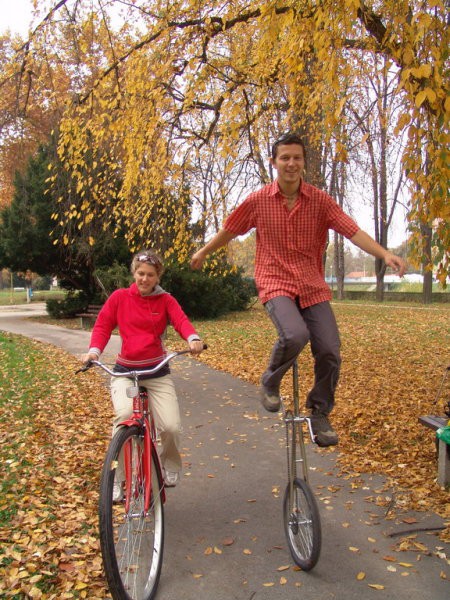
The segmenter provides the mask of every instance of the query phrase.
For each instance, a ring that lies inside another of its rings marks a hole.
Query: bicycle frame
[[[156,430],[149,405],[149,395],[145,387],[139,385],[139,380],[149,378],[176,356],[190,352],[186,350],[169,354],[154,368],[123,373],[115,372],[98,361],[91,361],[77,372],[84,371],[93,366],[98,366],[112,377],[125,377],[131,380],[125,392],[132,401],[132,414],[122,421],[111,441],[104,460],[100,481],[99,508],[99,529],[102,558],[109,589],[114,600],[153,600],[157,591],[162,566],[164,546],[164,505],[166,498],[163,472],[157,447]],[[122,487],[124,481],[125,489],[119,489],[124,493],[116,494],[118,482]]]
[[[147,391],[136,385],[130,387],[127,391],[133,393],[133,416],[119,424],[120,427],[129,427],[137,424],[142,431],[144,448],[143,453],[145,459],[142,463],[143,472],[138,474],[138,478],[140,482],[145,481],[144,494],[144,513],[148,513],[151,501],[151,462],[150,458],[153,454],[156,458],[155,463],[157,470],[157,477],[161,484],[161,494],[162,502],[165,503],[165,489],[164,491],[162,472],[158,454],[156,450],[156,432],[153,419],[148,404],[148,395]],[[124,463],[126,487],[125,490],[125,508],[127,513],[129,512],[131,497],[134,492],[132,489],[131,456],[131,449],[129,443],[124,449]]]
[[[156,432],[153,419],[149,407],[147,390],[139,385],[139,379],[153,375],[175,357],[190,352],[188,349],[168,354],[155,368],[138,371],[131,371],[124,373],[119,373],[112,370],[98,360],[92,360],[76,372],[82,372],[94,366],[98,366],[112,377],[126,377],[133,381],[126,393],[133,401],[133,415],[119,424],[120,427],[129,427],[137,425],[142,432],[143,440],[143,454],[145,458],[142,464],[143,472],[138,474],[139,480],[145,482],[144,493],[144,513],[148,513],[151,503],[151,457],[154,457],[157,470],[157,475],[160,485],[162,502],[165,503],[165,495],[161,464],[156,447]],[[124,447],[124,465],[126,478],[125,501],[126,512],[129,510],[132,494],[131,451],[130,447]]]

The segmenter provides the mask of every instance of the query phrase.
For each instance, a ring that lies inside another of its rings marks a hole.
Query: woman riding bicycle
[[[155,367],[164,357],[165,353],[163,341],[164,334],[169,322],[181,337],[188,342],[190,350],[193,354],[199,354],[204,348],[203,343],[190,321],[175,298],[161,288],[159,284],[164,268],[161,258],[152,250],[143,250],[134,256],[130,268],[135,282],[128,288],[121,288],[112,293],[102,308],[97,318],[92,332],[89,351],[82,358],[83,362],[97,360],[106,346],[114,329],[118,326],[122,344],[113,369],[117,372],[137,371]],[[169,366],[166,365],[152,376],[140,381],[140,384],[148,389],[153,417],[161,439],[161,459],[165,472],[165,483],[169,486],[176,485],[181,470],[180,443],[181,422],[178,402]],[[115,413],[113,424],[113,436],[120,423],[132,415],[132,401],[125,392],[130,385],[129,377],[116,377],[111,380],[111,395]],[[121,481],[119,476],[114,491],[115,500],[120,500],[123,494]]]

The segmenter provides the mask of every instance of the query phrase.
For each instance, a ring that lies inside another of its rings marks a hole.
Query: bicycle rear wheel
[[[142,432],[138,426],[120,428],[111,442],[103,466],[100,487],[99,513],[100,539],[104,568],[110,591],[114,600],[152,600],[156,593],[162,566],[164,539],[164,515],[160,484],[154,456],[151,457],[151,503],[148,512],[144,515],[144,483],[143,454],[144,442]],[[129,449],[131,480],[131,494],[128,513],[124,502],[113,503],[113,490],[117,467],[127,445]]]
[[[299,478],[294,478],[292,498],[290,498],[289,483],[286,489],[283,507],[284,525],[286,536],[291,554],[295,562],[302,570],[309,571],[314,567],[318,560],[321,548],[321,530],[320,515],[316,500],[307,482]]]

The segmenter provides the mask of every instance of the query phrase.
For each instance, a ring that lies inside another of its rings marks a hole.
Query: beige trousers
[[[140,380],[139,385],[147,388],[149,396],[149,403],[161,442],[161,449],[160,456],[163,467],[168,471],[179,472],[182,467],[180,452],[181,421],[179,407],[174,384],[170,375],[162,377]],[[126,395],[126,389],[132,385],[132,381],[125,377],[112,377],[111,382],[111,395],[115,413],[115,417],[113,421],[113,436],[120,423],[132,415],[132,399]]]

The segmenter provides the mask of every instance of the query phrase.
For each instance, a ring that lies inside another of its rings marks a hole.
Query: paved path
[[[357,481],[340,478],[335,465],[336,451],[323,451],[308,445],[312,485],[319,501],[323,533],[323,546],[319,562],[311,573],[295,571],[284,537],[282,517],[282,498],[286,481],[285,468],[284,430],[278,416],[266,413],[259,407],[256,388],[229,375],[215,371],[190,358],[179,360],[173,369],[183,415],[184,435],[184,473],[180,485],[169,491],[166,506],[166,539],[165,556],[158,597],[162,600],[311,600],[363,600],[370,598],[421,600],[447,600],[450,596],[450,568],[443,554],[450,558],[450,547],[439,540],[434,531],[413,531],[442,525],[442,519],[427,513],[409,513],[386,519],[385,510],[375,505],[372,499],[380,494],[390,495],[382,490],[383,478],[379,476],[364,476]],[[40,309],[31,304],[27,310],[0,310],[0,330],[21,334],[60,347],[73,354],[85,352],[90,334],[38,323],[22,317]],[[416,535],[415,541],[425,545],[430,555],[413,551],[397,552],[394,545],[407,534]],[[114,337],[107,350],[111,355],[116,351],[118,340]],[[379,591],[369,585],[381,585],[385,588]],[[403,520],[415,519],[418,523],[408,524]],[[358,580],[358,573],[365,573],[364,579]]]

